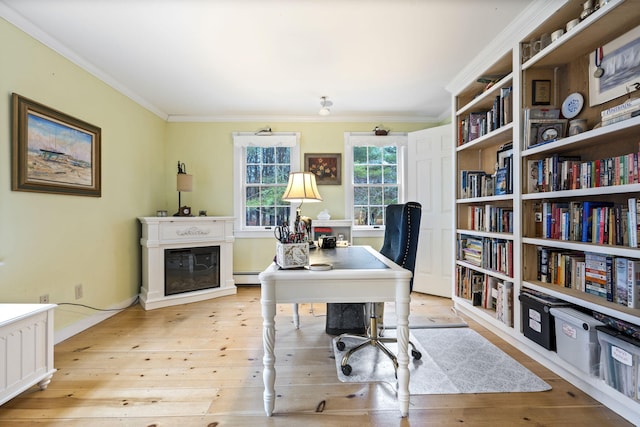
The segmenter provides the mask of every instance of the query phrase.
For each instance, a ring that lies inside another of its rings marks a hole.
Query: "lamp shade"
[[[182,192],[191,192],[193,188],[193,176],[189,174],[183,173],[178,173],[177,176],[177,191]]]
[[[319,202],[323,200],[319,193],[316,183],[315,175],[308,172],[293,172],[290,173],[287,187],[281,200],[283,200],[295,203],[310,202]]]

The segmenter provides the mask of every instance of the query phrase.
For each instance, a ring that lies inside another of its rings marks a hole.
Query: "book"
[[[472,179],[473,176],[482,175],[486,172],[479,170],[461,170],[460,173],[461,178],[460,183],[460,197],[465,198],[478,197],[479,194],[475,195],[473,194],[478,193],[475,187],[477,186],[476,182],[471,182],[476,180]]]
[[[483,285],[481,300],[481,307],[487,309],[495,309],[496,303],[496,295],[495,291],[500,281],[496,278],[492,276],[486,275]]]
[[[640,105],[640,98],[630,98],[621,104],[611,107],[601,112],[601,117],[603,120],[610,116],[614,116],[634,108]]]
[[[496,175],[495,191],[495,195],[503,195],[508,194],[507,178],[508,172],[507,168],[498,168]]]
[[[538,272],[537,279],[544,283],[550,283],[549,270],[549,251],[547,248],[539,247],[537,248],[538,260]]]
[[[614,272],[615,280],[615,296],[614,301],[619,304],[626,306],[628,305],[628,286],[627,279],[628,281],[627,273],[628,259],[620,257],[615,257],[615,268]]]
[[[501,126],[512,122],[512,86],[507,88],[501,88],[501,96],[500,94],[502,106],[501,111]]]
[[[633,248],[638,247],[638,199],[634,198],[628,198],[628,219],[627,221],[629,246]]]
[[[468,119],[468,134],[466,140],[468,142],[470,142],[486,133],[485,123],[486,119],[486,111],[480,112],[470,112]]]
[[[582,228],[581,242],[593,242],[593,230],[594,220],[593,216],[595,207],[596,208],[609,206],[613,206],[613,203],[609,202],[600,202],[584,201],[582,207]]]
[[[627,263],[627,306],[633,308],[640,308],[640,260],[635,260],[629,259]]]
[[[573,282],[572,288],[584,292],[585,290],[585,265],[586,265],[584,256],[580,259],[576,260],[575,271],[575,278]]]
[[[585,292],[601,297],[606,298],[607,296],[607,258],[612,258],[605,255],[592,253],[585,253]]]
[[[606,126],[626,120],[631,118],[640,116],[640,106],[638,106],[633,109],[618,115],[616,115],[602,121],[602,126]]]
[[[509,326],[513,326],[513,283],[506,281],[504,282],[498,282],[496,290],[496,319]]]
[[[527,193],[536,193],[541,191],[539,184],[539,176],[540,164],[541,160],[527,160]]]

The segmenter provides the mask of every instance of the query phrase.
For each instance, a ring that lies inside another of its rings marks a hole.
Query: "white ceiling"
[[[434,121],[449,118],[451,98],[445,88],[470,60],[534,0],[172,0],[0,0],[0,15],[160,116],[172,120],[339,120]],[[318,115],[321,96],[326,96],[334,103],[331,116],[325,118]]]

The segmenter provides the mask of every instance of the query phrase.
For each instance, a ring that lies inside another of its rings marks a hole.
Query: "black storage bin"
[[[555,307],[568,306],[569,304],[561,300],[541,294],[533,294],[526,292],[519,294],[519,299],[521,303],[522,322],[523,332],[526,337],[547,349],[552,351],[556,351],[556,343],[554,319],[550,312],[551,307]]]

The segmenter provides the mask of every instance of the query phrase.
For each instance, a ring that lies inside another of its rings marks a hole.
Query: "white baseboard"
[[[259,273],[235,273],[233,277],[236,285],[260,285],[259,276],[258,278]]]
[[[54,332],[54,344],[57,344],[97,324],[118,313],[132,304],[138,299],[138,294],[126,300],[107,309],[110,311],[98,311],[94,315],[81,319],[81,320]],[[59,305],[57,309],[61,309]]]
[[[121,310],[131,305],[138,297],[137,295],[126,300],[109,308],[110,311],[97,311],[94,315],[86,317],[66,327],[54,332],[54,343],[57,344],[103,321],[116,314]],[[260,282],[258,277],[259,273],[242,273],[238,274],[234,274],[234,280],[236,285],[259,285]]]

